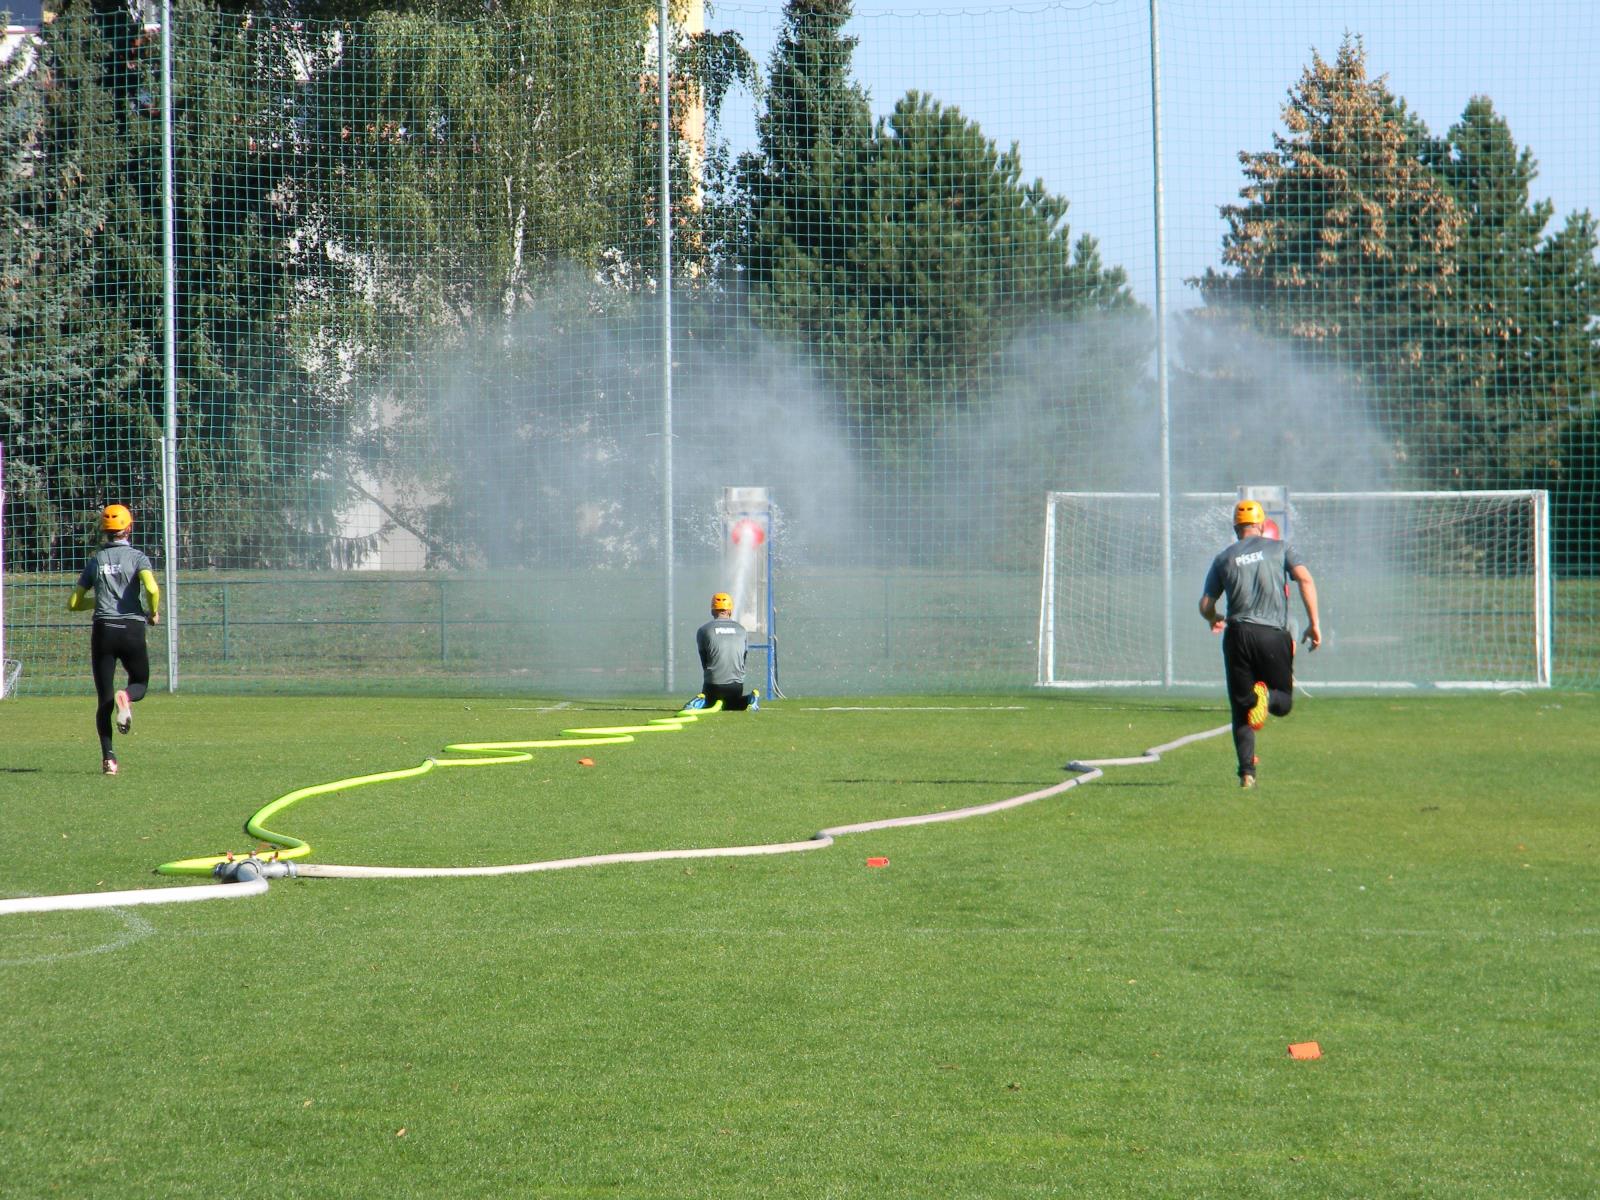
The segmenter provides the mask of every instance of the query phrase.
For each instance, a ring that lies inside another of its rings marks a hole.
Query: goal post
[[[5,450],[4,443],[0,441],[0,700],[5,699],[11,692],[10,673],[10,661],[6,654],[5,634],[6,630],[5,586],[5,533],[4,514],[5,502],[4,457]]]
[[[7,621],[5,578],[5,444],[0,441],[0,701],[9,697],[15,692],[21,672],[21,661],[11,657],[8,652],[6,639]]]
[[[1296,677],[1306,685],[1364,689],[1547,687],[1552,681],[1552,605],[1548,498],[1543,490],[1293,492],[1289,497],[1291,539],[1317,579],[1325,645],[1315,656],[1300,654]],[[1171,632],[1173,684],[1184,686],[1215,685],[1220,678],[1220,648],[1194,611],[1209,562],[1231,539],[1232,492],[1174,492],[1171,512],[1172,614],[1162,611],[1161,498],[1157,492],[1059,492],[1046,495],[1038,636],[1038,685],[1050,687],[1151,687],[1165,683],[1164,645]],[[1290,597],[1291,624],[1297,635],[1304,614],[1297,594]]]

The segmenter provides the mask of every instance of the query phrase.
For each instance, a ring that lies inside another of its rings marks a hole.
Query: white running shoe
[[[125,735],[131,731],[132,715],[131,703],[126,690],[118,690],[115,695],[115,700],[117,711],[116,720],[118,733]]]
[[[103,758],[102,767],[103,774],[110,776],[114,776],[118,774],[119,768],[117,760],[113,757]]]

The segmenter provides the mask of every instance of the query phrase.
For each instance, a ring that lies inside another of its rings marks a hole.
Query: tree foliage
[[[1557,231],[1546,233],[1555,211],[1551,202],[1530,199],[1538,168],[1531,150],[1518,148],[1508,126],[1487,97],[1475,97],[1443,143],[1431,145],[1424,159],[1441,177],[1468,216],[1458,257],[1463,298],[1477,328],[1494,332],[1487,342],[1492,364],[1480,411],[1478,436],[1483,448],[1470,462],[1478,486],[1528,486],[1536,482],[1569,484],[1578,465],[1561,448],[1567,427],[1600,410],[1600,345],[1593,322],[1600,311],[1600,263],[1596,259],[1596,225],[1588,212],[1572,212]]]
[[[485,18],[460,22],[440,13],[384,14],[341,30],[337,51],[308,87],[303,102],[327,257],[351,276],[322,293],[320,325],[352,332],[324,360],[377,400],[364,435],[351,441],[352,468],[382,478],[396,497],[389,514],[423,536],[437,562],[528,562],[537,531],[553,537],[596,518],[577,511],[554,479],[563,460],[575,474],[592,475],[586,460],[615,414],[647,405],[659,375],[647,367],[652,351],[590,370],[573,365],[571,347],[591,346],[602,314],[619,328],[642,327],[636,296],[660,290],[659,123],[653,4],[526,3],[498,7]],[[679,282],[706,277],[720,238],[696,192],[702,144],[692,130],[752,68],[736,36],[677,36],[670,83],[674,274]],[[537,495],[563,512],[556,528],[522,527],[529,510],[518,496]],[[463,364],[478,385],[469,397],[448,376],[447,363]],[[438,429],[440,413],[449,412],[459,428]]]
[[[1272,151],[1240,154],[1246,178],[1239,203],[1224,207],[1223,268],[1195,280],[1208,305],[1199,321],[1235,320],[1294,346],[1302,359],[1344,377],[1362,393],[1387,442],[1395,481],[1432,487],[1554,486],[1559,509],[1596,485],[1595,451],[1578,436],[1600,408],[1600,348],[1595,337],[1600,295],[1595,223],[1588,213],[1573,213],[1556,233],[1546,234],[1553,206],[1529,198],[1537,167],[1530,150],[1519,149],[1487,97],[1474,98],[1446,137],[1437,140],[1380,79],[1369,79],[1360,40],[1347,38],[1333,63],[1315,56],[1291,95]],[[1227,387],[1226,367],[1212,360],[1213,385]]]
[[[274,14],[188,0],[175,11],[177,394],[184,564],[323,564],[357,558],[373,539],[341,537],[339,516],[387,450],[417,352],[476,339],[499,344],[556,272],[571,263],[606,280],[600,295],[654,287],[657,111],[645,78],[655,5],[524,0],[482,8],[444,3],[316,22],[287,4]],[[13,69],[4,80],[5,280],[0,335],[12,350],[0,368],[0,402],[11,482],[13,563],[39,564],[82,539],[77,519],[107,498],[134,505],[146,540],[161,539],[160,436],[165,407],[160,129],[153,46],[123,8],[75,5],[47,30],[36,69]],[[749,65],[736,39],[710,33],[686,43],[674,97],[680,121],[705,88],[717,100]],[[692,153],[680,127],[673,141],[682,271],[693,275],[710,239],[696,235]]]
[[[990,397],[1000,382],[1007,345],[1024,329],[1049,318],[1136,310],[1122,271],[1103,267],[1093,238],[1069,236],[1066,200],[1024,177],[1018,147],[1003,152],[958,110],[912,91],[884,119],[871,123],[866,98],[848,73],[854,41],[841,33],[850,10],[846,0],[792,0],[769,75],[766,110],[758,123],[760,154],[745,160],[744,182],[749,222],[741,259],[757,321],[805,346],[838,388],[845,420],[853,431],[884,446],[915,447],[915,437]],[[1113,391],[1129,372],[1112,367],[1106,377]]]
[[[124,9],[74,6],[45,30],[33,70],[8,96],[43,95],[43,112],[25,123],[27,171],[9,170],[7,217],[24,235],[16,288],[28,299],[7,315],[7,335],[17,349],[5,368],[5,407],[24,432],[12,440],[11,477],[23,495],[8,532],[18,566],[40,568],[70,564],[81,550],[94,508],[113,499],[133,506],[148,545],[164,540],[160,442],[166,410],[165,321],[160,125],[150,41]],[[341,499],[324,470],[344,414],[311,384],[290,334],[291,315],[307,271],[290,246],[300,211],[291,179],[294,153],[250,24],[186,3],[175,18],[175,240],[177,464],[185,507],[204,518],[180,524],[177,548],[182,565],[326,562],[337,544],[334,510]]]
[[[1367,393],[1396,460],[1430,482],[1446,480],[1457,467],[1456,449],[1464,423],[1463,398],[1481,393],[1489,371],[1484,332],[1472,328],[1457,257],[1467,218],[1443,182],[1416,157],[1420,126],[1380,79],[1369,79],[1360,42],[1348,38],[1332,63],[1315,54],[1282,112],[1287,132],[1275,135],[1272,151],[1240,154],[1246,178],[1241,203],[1226,206],[1222,260],[1231,271],[1210,270],[1197,282],[1207,303],[1273,335],[1296,340],[1308,362],[1345,373]]]
[[[98,18],[85,7],[58,21],[48,38],[14,57],[4,82],[3,151],[0,174],[6,228],[0,259],[0,440],[6,444],[7,562],[12,569],[76,566],[92,508],[122,498],[143,513],[155,499],[155,432],[160,427],[148,385],[160,359],[146,329],[129,317],[138,300],[137,289],[125,289],[116,266],[127,244],[143,232],[145,216],[124,133],[137,135],[140,117],[129,101],[124,68],[135,34],[130,23]],[[113,491],[121,475],[129,481],[125,490]]]

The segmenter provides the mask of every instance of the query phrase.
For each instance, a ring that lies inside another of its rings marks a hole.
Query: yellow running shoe
[[[1258,681],[1254,686],[1255,702],[1246,714],[1248,723],[1251,729],[1258,730],[1264,727],[1268,714],[1268,689],[1264,682]]]

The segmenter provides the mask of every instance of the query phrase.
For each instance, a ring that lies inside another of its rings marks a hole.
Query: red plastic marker
[[[876,868],[887,867],[890,860],[886,857],[868,857],[866,860],[866,866]]]

